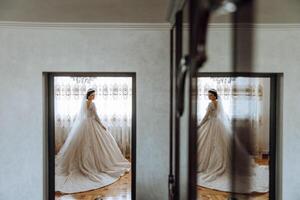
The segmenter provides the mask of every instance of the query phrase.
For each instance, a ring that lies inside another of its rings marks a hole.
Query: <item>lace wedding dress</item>
[[[110,184],[116,181],[126,172],[130,170],[130,164],[123,156],[116,142],[110,133],[103,126],[97,114],[95,104],[92,102],[88,108],[86,100],[83,100],[80,111],[77,115],[76,119],[68,136],[64,144],[55,158],[55,191],[59,191],[65,193],[72,193],[86,191],[102,187]]]
[[[230,126],[230,122],[223,110],[222,103],[218,100],[216,106],[212,101],[208,106],[206,114],[198,127],[197,151],[198,153],[198,166],[197,185],[213,189],[229,192],[243,193],[260,192],[267,192],[269,189],[269,171],[268,166],[264,166],[256,164],[251,156],[237,139],[235,139],[235,151],[239,152],[239,157],[247,161],[248,160],[249,167],[243,166],[237,161],[235,165],[236,170],[234,174],[231,173],[231,154],[232,132]],[[234,178],[234,187],[232,187],[232,174]]]

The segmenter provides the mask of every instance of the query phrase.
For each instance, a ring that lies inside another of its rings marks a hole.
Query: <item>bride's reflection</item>
[[[118,180],[124,173],[130,169],[130,164],[123,156],[114,138],[101,121],[100,117],[98,116],[96,107],[94,101],[96,93],[95,89],[89,89],[84,97],[83,97],[79,112],[65,142],[55,158],[55,179],[56,183],[55,187],[56,191],[67,193],[81,192],[99,188],[110,184]]]
[[[109,197],[114,195],[117,198],[122,195],[129,199],[131,195],[130,191],[131,183],[130,179],[132,164],[131,146],[132,124],[132,77],[77,77],[59,76],[54,78],[55,94],[54,108],[55,112],[55,145],[56,149],[55,162],[55,185],[56,197],[72,194],[73,198],[87,198],[84,196],[95,197]],[[119,184],[126,184],[126,188],[120,189]]]
[[[224,90],[222,92],[223,95],[219,95],[219,92],[215,89],[198,89],[198,91],[202,92],[202,96],[198,95],[200,99],[198,105],[200,112],[206,105],[206,110],[204,115],[200,121],[197,131],[197,148],[198,154],[197,185],[203,188],[211,189],[225,192],[229,192],[248,194],[255,192],[264,193],[269,191],[269,169],[267,165],[262,165],[257,163],[259,156],[256,156],[247,146],[239,136],[234,133],[231,119],[234,116],[234,118],[239,118],[237,114],[235,116],[232,112],[230,118],[225,109],[223,100]],[[246,112],[250,101],[246,101],[243,106],[238,101],[237,106]],[[234,154],[234,157],[232,153],[232,147],[233,141],[235,145]],[[231,107],[228,103],[228,96],[226,96],[226,106]],[[257,134],[268,134],[268,131],[265,132],[261,131]],[[260,144],[251,144],[251,141],[247,141],[253,146],[257,147]],[[234,158],[235,156],[235,165],[232,166]],[[233,109],[237,112],[240,112],[240,110]],[[230,107],[226,109],[230,112]],[[254,99],[254,101],[258,101],[258,99]],[[207,82],[205,87],[208,87]],[[248,100],[252,97],[247,97]],[[259,154],[262,152],[255,152]],[[234,180],[234,186],[232,185]]]

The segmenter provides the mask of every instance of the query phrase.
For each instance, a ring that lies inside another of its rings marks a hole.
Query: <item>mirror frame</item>
[[[45,136],[45,159],[44,163],[45,169],[45,180],[46,190],[48,194],[47,199],[50,200],[55,200],[55,126],[54,103],[54,77],[61,76],[69,76],[92,77],[132,77],[132,118],[131,147],[131,200],[136,200],[136,125],[137,121],[136,116],[136,72],[43,72],[43,74],[45,85],[45,91],[44,95],[45,97],[44,105],[45,113],[44,122],[45,128],[44,132]]]

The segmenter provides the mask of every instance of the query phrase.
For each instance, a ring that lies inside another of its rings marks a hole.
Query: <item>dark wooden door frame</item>
[[[173,113],[171,114],[175,115],[174,123],[174,139],[175,147],[174,151],[175,155],[174,162],[174,173],[175,177],[174,194],[174,200],[179,200],[180,188],[180,166],[179,168],[180,162],[180,148],[179,150],[180,142],[180,130],[179,132],[180,126],[180,117],[176,115],[176,110],[178,102],[178,88],[177,86],[180,61],[182,57],[182,19],[183,21],[182,11],[178,11],[176,14],[176,25],[174,31],[175,29],[175,61],[173,70],[175,71],[174,76],[175,97],[175,101],[172,103],[175,103],[175,109]]]
[[[134,200],[136,199],[136,122],[137,124],[136,117],[137,114],[136,109],[136,72],[42,72],[45,79],[45,109],[45,121],[46,141],[45,143],[47,147],[45,148],[47,155],[45,155],[48,159],[46,162],[46,170],[47,168],[46,177],[46,182],[48,193],[47,200],[55,200],[55,127],[54,98],[54,77],[62,76],[95,77],[132,77],[132,114],[131,151],[131,199]]]
[[[174,108],[174,84],[175,78],[174,80],[175,75],[174,64],[175,66],[174,59],[176,57],[174,52],[175,48],[175,42],[174,42],[176,31],[175,32],[175,27],[174,25],[170,31],[170,104],[169,125],[169,166],[168,187],[168,192],[169,200],[173,200],[174,199],[174,195],[175,187],[174,189],[175,184],[174,165],[174,128],[173,130],[174,122],[174,117],[173,113],[175,109]]]
[[[270,116],[269,129],[269,153],[269,200],[276,200],[276,193],[277,181],[278,177],[276,176],[277,166],[277,159],[279,155],[277,153],[277,148],[278,144],[277,140],[279,137],[278,122],[279,114],[280,116],[279,109],[276,107],[279,105],[280,97],[279,87],[280,79],[283,75],[282,73],[267,73],[245,72],[198,72],[198,78],[205,77],[238,77],[261,78],[270,78],[270,111],[269,118]]]

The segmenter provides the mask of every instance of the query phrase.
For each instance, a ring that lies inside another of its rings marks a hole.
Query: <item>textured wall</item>
[[[0,199],[22,199],[39,200],[43,199],[45,182],[44,173],[44,159],[46,154],[43,150],[45,143],[45,136],[43,130],[43,84],[42,71],[63,71],[136,72],[137,82],[137,186],[137,199],[155,200],[160,199],[167,199],[168,161],[168,141],[169,85],[168,81],[169,73],[169,30],[165,30],[103,29],[46,28],[0,27],[0,111]]]
[[[168,30],[126,30],[54,28],[44,28],[0,27],[0,34],[0,126],[0,199],[24,199],[41,200],[43,196],[44,172],[43,165],[44,151],[43,114],[42,71],[137,71],[137,194],[138,200],[167,199],[168,149],[168,85],[167,81],[169,76],[168,52]],[[255,53],[254,68],[256,72],[283,72],[282,119],[278,155],[282,158],[283,164],[279,164],[282,175],[282,187],[277,190],[282,200],[300,199],[300,193],[298,189],[300,172],[300,161],[298,153],[300,149],[299,119],[300,107],[298,102],[300,86],[299,78],[300,52],[300,26],[290,26],[286,25],[266,26],[261,25],[257,27],[255,38]],[[229,71],[231,54],[230,32],[228,26],[212,26],[208,40],[209,61],[202,71],[224,72]]]

